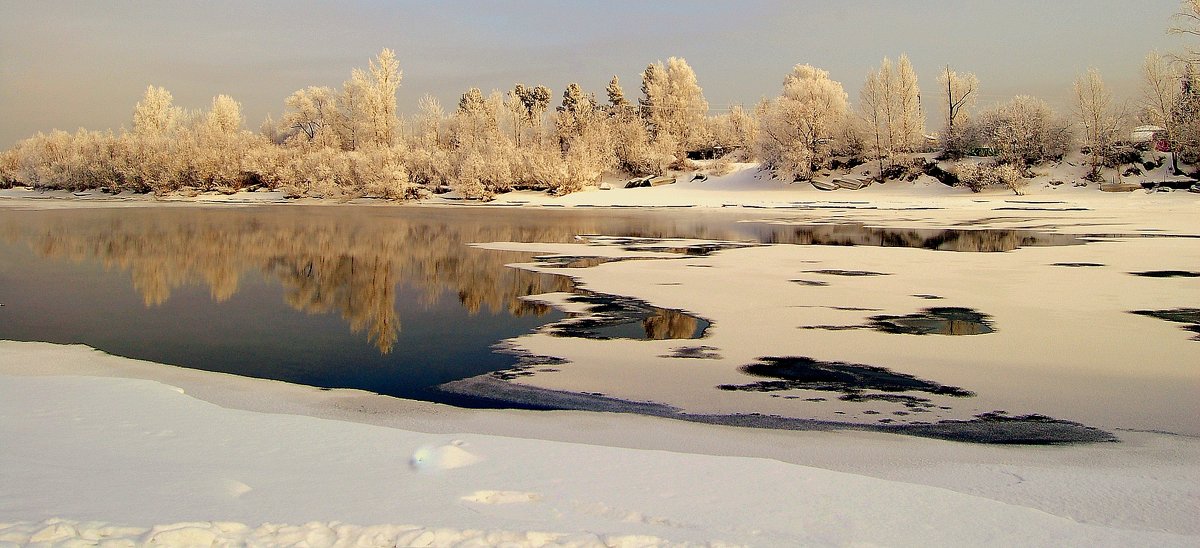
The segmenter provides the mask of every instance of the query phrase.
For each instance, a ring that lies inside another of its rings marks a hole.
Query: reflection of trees
[[[366,329],[368,337],[383,353],[388,353],[397,339],[400,323],[395,310],[395,279],[391,271],[391,262],[376,257],[366,260],[344,255],[327,257],[309,256],[272,257],[264,270],[279,279],[286,289],[285,301],[294,308],[309,313],[323,313],[336,310],[349,322],[351,330],[356,333]]]
[[[1078,241],[1070,235],[1046,234],[1015,230],[984,230],[888,229],[867,227],[856,225],[821,225],[823,226],[776,227],[763,238],[767,243],[781,243],[807,245],[821,245],[907,247],[949,251],[974,252],[993,252],[1008,251],[1024,246],[1067,245]]]
[[[643,324],[648,339],[656,340],[692,338],[697,329],[697,318],[676,310],[655,308],[654,314],[643,320]]]
[[[421,293],[421,301],[431,305],[445,293],[454,294],[471,314],[486,310],[522,315],[547,313],[551,308],[519,299],[524,295],[572,290],[572,283],[566,278],[503,267],[508,263],[529,261],[529,254],[473,249],[468,243],[492,241],[566,241],[575,234],[568,227],[544,223],[489,226],[463,215],[438,215],[420,212],[402,216],[349,215],[346,210],[291,208],[284,210],[216,211],[212,210],[100,210],[40,213],[14,220],[3,230],[10,240],[27,242],[39,256],[77,261],[98,261],[107,268],[129,271],[133,286],[148,307],[163,304],[175,289],[187,284],[206,284],[213,299],[221,303],[236,294],[243,273],[256,270],[284,285],[287,305],[309,313],[338,312],[355,333],[365,331],[369,340],[385,353],[391,350],[397,339],[401,323],[396,310],[397,287],[401,282]]]

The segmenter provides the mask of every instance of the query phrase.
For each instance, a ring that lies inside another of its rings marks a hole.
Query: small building
[[[1131,132],[1130,137],[1130,141],[1134,143],[1150,143],[1162,139],[1166,137],[1166,130],[1156,125],[1142,125],[1134,128]]]

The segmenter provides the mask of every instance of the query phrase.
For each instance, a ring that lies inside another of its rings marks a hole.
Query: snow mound
[[[469,466],[483,460],[478,456],[462,448],[467,444],[459,439],[448,444],[437,446],[422,446],[415,450],[409,462],[411,467],[417,471],[449,470]]]

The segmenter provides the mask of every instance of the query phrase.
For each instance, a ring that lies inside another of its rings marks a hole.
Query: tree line
[[[129,130],[38,133],[0,154],[0,185],[72,190],[96,189],[158,193],[273,188],[293,196],[411,199],[449,190],[480,200],[515,189],[533,189],[565,194],[597,182],[606,174],[646,175],[697,168],[694,158],[718,158],[704,167],[721,174],[735,162],[757,161],[777,177],[790,181],[807,180],[823,170],[872,162],[879,178],[903,176],[915,153],[937,151],[949,160],[983,152],[995,159],[959,166],[957,176],[968,187],[1014,182],[1040,161],[1060,158],[1075,144],[1089,153],[1090,176],[1121,162],[1124,137],[1135,123],[1162,127],[1158,140],[1183,164],[1200,163],[1200,81],[1195,50],[1173,58],[1151,52],[1142,68],[1142,97],[1133,105],[1116,103],[1094,68],[1074,81],[1075,111],[1070,117],[1054,112],[1044,100],[1025,95],[979,110],[980,81],[974,75],[943,66],[938,78],[939,100],[927,102],[946,118],[935,138],[928,134],[916,73],[906,55],[884,60],[865,77],[856,105],[827,71],[803,63],[784,77],[780,94],[748,108],[738,105],[713,116],[694,71],[682,57],[651,63],[641,74],[640,97],[630,100],[616,75],[608,83],[602,99],[571,82],[558,99],[548,86],[517,84],[505,92],[468,89],[449,112],[431,95],[420,99],[417,114],[403,119],[397,113],[396,92],[403,76],[394,52],[386,48],[363,69],[354,69],[340,88],[313,85],[290,94],[278,121],[268,117],[256,133],[246,129],[239,102],[222,94],[213,99],[210,109],[190,112],[175,105],[168,90],[150,85],[135,107]],[[1200,27],[1200,0],[1185,0],[1175,32],[1195,35]]]

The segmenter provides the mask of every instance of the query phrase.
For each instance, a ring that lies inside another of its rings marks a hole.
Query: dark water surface
[[[632,237],[641,246],[656,238],[687,238],[760,243],[903,246],[956,251],[1004,251],[1027,245],[1068,245],[1082,242],[1070,237],[1017,231],[887,230],[851,225],[800,226],[745,222],[722,212],[569,212],[466,208],[295,207],[223,208],[166,207],[28,211],[0,209],[0,339],[83,343],[113,354],[182,366],[333,388],[357,388],[385,394],[469,406],[489,406],[497,404],[433,389],[443,383],[513,367],[518,358],[493,350],[494,344],[553,323],[562,336],[687,339],[700,337],[707,325],[704,319],[634,301],[580,292],[578,299],[591,299],[614,319],[568,318],[559,311],[520,299],[525,295],[576,290],[569,277],[524,272],[504,265],[533,260],[532,254],[472,249],[470,242],[572,242],[578,234]],[[683,248],[675,252],[703,254],[710,248]]]

